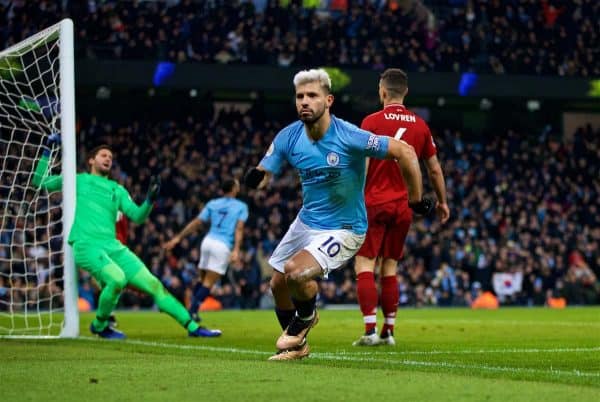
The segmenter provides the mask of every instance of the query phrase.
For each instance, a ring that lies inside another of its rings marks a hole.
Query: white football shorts
[[[331,271],[339,268],[346,262],[355,255],[361,246],[365,239],[365,235],[359,235],[351,231],[338,229],[334,230],[327,230],[313,229],[306,225],[297,217],[296,218],[270,257],[269,263],[273,268],[279,272],[284,273],[284,266],[285,262],[298,252],[305,248],[318,262],[323,270],[325,279]]]
[[[206,236],[205,236],[201,244],[200,251],[200,257],[198,265],[198,268],[213,271],[222,275],[224,275],[228,267],[231,254],[231,249],[226,244],[219,240]]]

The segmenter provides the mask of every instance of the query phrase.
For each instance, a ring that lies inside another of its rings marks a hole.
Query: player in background
[[[129,222],[126,216],[120,211],[117,214],[117,219],[115,227],[116,233],[117,238],[122,244],[127,245],[128,234],[129,226]]]
[[[90,173],[78,173],[76,179],[77,188],[75,217],[67,242],[72,246],[76,265],[90,273],[102,287],[98,302],[96,317],[90,325],[91,332],[103,338],[112,339],[124,339],[126,335],[109,325],[109,317],[116,306],[123,289],[129,284],[152,296],[159,309],[174,318],[192,337],[207,336],[214,336],[211,331],[198,326],[181,303],[167,291],[163,285],[148,269],[141,260],[116,238],[115,227],[117,212],[121,211],[135,223],[142,224],[149,215],[160,188],[159,177],[151,177],[146,199],[140,206],[133,202],[126,188],[109,178],[114,154],[108,145],[101,145],[90,151],[87,161]],[[58,192],[62,187],[62,177],[58,175],[48,175],[48,169],[51,147],[60,141],[60,136],[56,133],[49,136],[46,147],[33,175],[32,183],[35,187]]]
[[[126,216],[119,210],[116,218],[117,220],[115,225],[116,237],[123,245],[127,246],[128,233],[129,227],[129,222]],[[118,323],[116,317],[113,312],[109,317],[109,325],[114,328],[118,327]]]
[[[209,222],[210,227],[201,244],[199,265],[200,277],[194,289],[191,306],[189,311],[195,320],[199,321],[198,311],[199,307],[209,294],[214,284],[226,271],[230,261],[238,263],[240,256],[240,249],[243,238],[244,226],[248,218],[248,206],[243,201],[236,199],[240,189],[239,181],[233,179],[227,179],[222,182],[221,188],[223,196],[208,202],[197,217],[190,221],[183,230],[164,245],[165,250],[171,250],[187,235],[196,231]]]
[[[405,182],[396,164],[392,161],[369,159],[365,191],[365,199],[369,225],[365,241],[355,257],[355,270],[357,277],[357,293],[365,327],[365,334],[352,344],[356,346],[372,346],[380,344],[395,345],[393,334],[398,301],[397,265],[403,254],[403,246],[412,221],[412,211],[409,205],[409,196]],[[380,76],[379,87],[379,96],[384,109],[366,117],[361,124],[361,128],[378,135],[390,137],[404,141],[413,147],[418,158],[424,161],[431,182],[437,198],[435,209],[442,223],[446,222],[450,215],[446,197],[445,182],[442,169],[436,155],[436,147],[428,126],[423,120],[404,106],[404,99],[408,91],[407,76],[401,69],[388,69]],[[384,319],[381,335],[377,334],[376,325],[378,297],[374,274],[377,257],[381,260],[381,294],[379,298]]]
[[[268,261],[273,269],[271,286],[275,301],[277,317],[284,333],[276,340],[277,353],[269,360],[287,360],[303,358],[310,353],[306,337],[309,331],[318,321],[316,302],[318,287],[315,278],[338,268],[348,261],[362,245],[367,227],[364,199],[365,165],[366,157],[396,158],[408,185],[411,204],[419,213],[428,213],[433,207],[433,201],[422,197],[422,180],[418,161],[412,147],[401,141],[367,132],[329,113],[334,99],[331,93],[331,79],[322,68],[298,72],[294,78],[296,108],[299,120],[282,129],[276,136],[259,165],[246,173],[246,184],[252,188],[263,188],[273,174],[278,174],[285,160],[298,171],[301,179],[303,192],[303,207]]]

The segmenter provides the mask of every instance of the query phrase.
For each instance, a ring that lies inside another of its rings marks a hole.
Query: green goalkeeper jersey
[[[150,214],[153,205],[146,200],[140,207],[132,200],[127,190],[121,185],[113,180],[100,176],[87,173],[79,173],[76,178],[76,206],[74,222],[68,238],[69,245],[79,241],[87,242],[112,241],[116,240],[116,220],[118,211],[122,211],[129,219],[136,223],[142,223]],[[62,187],[62,177],[58,175],[48,175],[48,156],[42,156],[34,173],[32,184],[37,187],[46,189],[50,191],[59,191]]]

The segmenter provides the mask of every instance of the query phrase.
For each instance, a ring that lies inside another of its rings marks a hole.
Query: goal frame
[[[73,338],[79,336],[79,321],[77,275],[72,248],[67,241],[74,220],[76,203],[76,150],[75,127],[75,96],[73,23],[71,19],[65,19],[59,22],[60,27],[59,31],[60,95],[62,155],[62,165],[61,172],[63,176],[63,237],[64,273],[63,281],[64,315],[63,326],[59,336],[65,338]]]
[[[76,203],[76,159],[75,104],[74,49],[74,32],[73,21],[67,18],[0,52],[0,56],[6,55],[22,47],[30,46],[34,48],[41,42],[45,41],[50,31],[57,31],[59,44],[59,71],[60,81],[59,85],[60,97],[59,101],[60,109],[61,153],[61,173],[63,181],[62,191],[63,261],[63,286],[64,312],[62,326],[58,336],[29,335],[0,335],[0,338],[27,338],[34,339],[57,338],[75,338],[79,336],[79,322],[77,272],[75,266],[72,248],[67,241],[74,219]]]

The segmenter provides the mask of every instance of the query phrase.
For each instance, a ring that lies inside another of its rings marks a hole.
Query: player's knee
[[[157,278],[153,276],[149,281],[149,287],[150,293],[155,299],[160,298],[166,294],[167,294],[167,291],[162,283]]]
[[[109,278],[106,282],[107,287],[109,287],[116,293],[121,293],[125,288],[127,285],[127,280],[124,274],[122,273],[121,273],[113,275],[110,279]]]
[[[284,290],[286,286],[285,277],[284,275],[273,275],[270,281],[270,286],[273,294],[275,295]]]
[[[292,259],[289,259],[284,265],[284,270],[286,277],[302,269],[302,267]]]
[[[298,274],[302,271],[302,267],[293,260],[290,260],[285,263],[284,268],[285,274],[285,278],[287,285],[293,287],[298,285]]]

